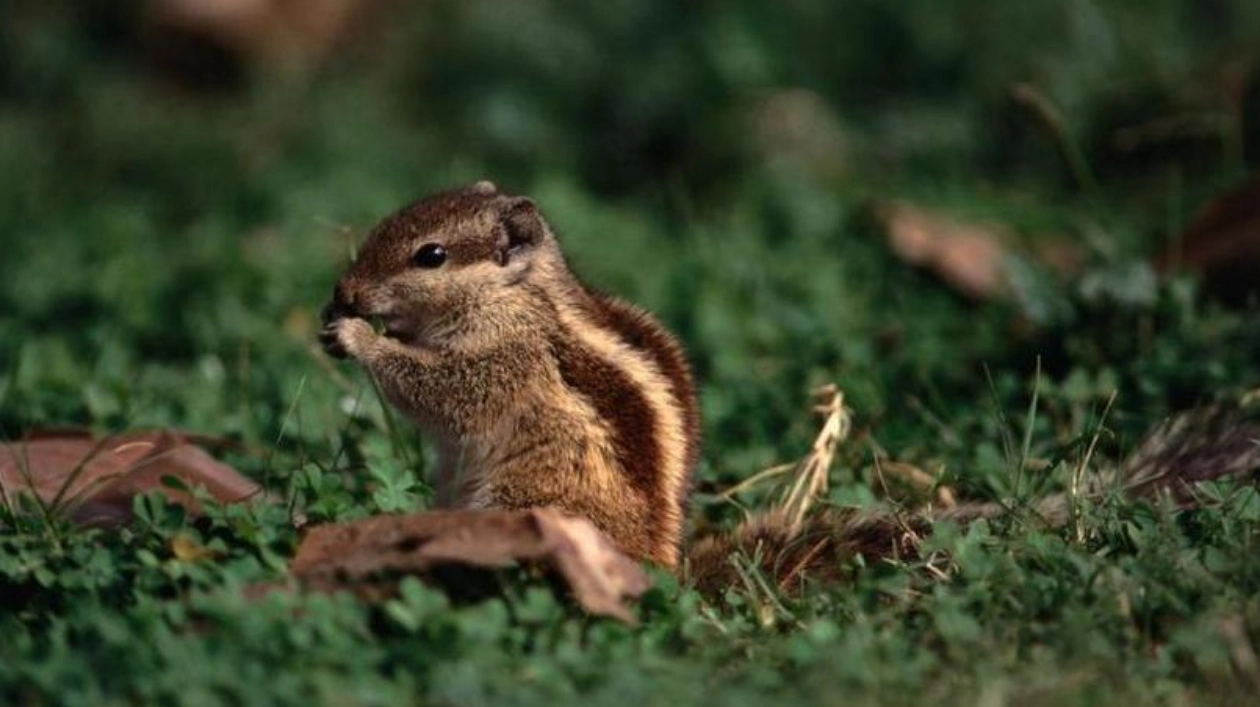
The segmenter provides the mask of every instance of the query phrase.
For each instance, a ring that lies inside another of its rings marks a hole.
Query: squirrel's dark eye
[[[417,266],[423,268],[436,268],[442,265],[446,261],[447,255],[447,251],[443,246],[433,243],[425,245],[418,250],[413,257],[413,263]]]

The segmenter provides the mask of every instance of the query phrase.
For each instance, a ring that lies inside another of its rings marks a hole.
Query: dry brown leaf
[[[1156,269],[1163,273],[1186,269],[1200,273],[1205,289],[1228,301],[1243,302],[1250,295],[1260,291],[1260,176],[1256,176],[1206,205],[1187,225],[1177,240],[1176,244],[1156,260]]]
[[[352,30],[357,21],[376,4],[376,0],[149,0],[147,18],[151,44],[166,52],[162,55],[176,65],[189,59],[177,59],[180,51],[202,62],[220,60],[225,56],[267,68],[301,72],[307,70],[334,49]],[[213,47],[219,51],[196,55],[195,50],[200,47]],[[187,66],[190,71],[214,71],[217,67]]]
[[[569,516],[551,508],[515,511],[481,510],[442,510],[410,515],[381,515],[353,522],[316,527],[305,537],[291,566],[292,574],[307,587],[324,590],[350,590],[372,599],[388,595],[376,580],[383,575],[411,574],[432,580],[434,572],[454,566],[482,569],[504,568],[521,563],[538,563],[555,571],[566,583],[578,603],[588,612],[634,623],[634,617],[623,602],[640,596],[651,584],[641,567],[615,549],[604,535],[587,519]]]
[[[990,299],[1004,294],[1008,286],[1005,273],[1006,244],[1012,237],[1009,231],[998,226],[986,224],[964,223],[942,213],[903,203],[890,203],[879,207],[877,214],[886,231],[889,245],[894,253],[905,262],[931,271],[954,289],[973,299],[980,300]]]
[[[170,431],[132,432],[98,439],[84,431],[50,431],[31,435],[25,440],[0,445],[0,489],[8,499],[32,492],[44,504],[69,512],[71,518],[80,524],[107,527],[120,525],[131,519],[132,497],[150,491],[159,491],[172,501],[181,504],[194,513],[200,512],[200,506],[190,493],[163,484],[163,477],[174,477],[190,488],[201,486],[220,502],[239,502],[258,496],[262,488],[232,468],[216,460],[184,434]]]
[[[886,234],[890,250],[903,261],[931,272],[952,288],[969,298],[978,301],[999,298],[1009,294],[1007,262],[1017,243],[1016,234],[1010,229],[997,223],[964,221],[946,213],[903,202],[888,202],[876,206],[875,213]],[[1062,276],[1077,274],[1085,264],[1085,256],[1080,247],[1061,237],[1039,239],[1023,249],[1023,254]]]

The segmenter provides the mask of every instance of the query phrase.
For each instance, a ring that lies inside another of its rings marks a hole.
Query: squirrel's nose
[[[339,282],[335,287],[332,300],[326,304],[321,313],[321,319],[324,325],[346,317],[357,316],[358,312],[353,291],[346,287],[344,283]]]

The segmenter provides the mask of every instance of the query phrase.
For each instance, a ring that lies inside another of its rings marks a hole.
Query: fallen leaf
[[[1228,302],[1241,303],[1260,290],[1260,176],[1254,176],[1241,185],[1210,202],[1192,218],[1173,245],[1155,260],[1156,270],[1164,274],[1181,270],[1188,270],[1200,274],[1205,290]]]
[[[146,24],[148,42],[161,69],[179,72],[185,78],[222,73],[234,61],[271,70],[279,69],[298,74],[306,73],[345,40],[378,2],[374,0],[148,0]]]
[[[990,299],[1005,293],[1007,285],[1004,269],[1006,250],[1004,243],[1011,235],[999,227],[964,223],[941,213],[902,203],[889,203],[878,209],[878,215],[884,226],[892,251],[905,262],[931,271],[946,283],[966,296],[978,300]]]
[[[131,432],[97,439],[84,431],[48,431],[30,435],[23,441],[0,444],[0,488],[8,500],[22,494],[34,494],[42,504],[59,512],[64,511],[78,524],[112,528],[130,520],[133,496],[155,490],[196,514],[202,509],[188,489],[201,486],[220,502],[239,502],[261,495],[261,487],[194,444],[190,436],[171,431]],[[162,480],[167,477],[175,478],[183,488],[173,488]]]
[[[400,574],[417,575],[440,584],[439,571],[453,567],[497,569],[524,563],[546,566],[563,579],[577,602],[588,612],[634,623],[634,617],[623,602],[640,596],[651,584],[639,564],[620,553],[590,521],[545,508],[516,511],[482,510],[442,510],[410,515],[382,515],[356,521],[313,528],[303,540],[291,565],[292,575],[309,588],[328,591],[350,590],[372,600],[391,595],[392,587],[381,588],[380,577],[395,578]]]
[[[875,215],[886,234],[889,247],[896,256],[906,263],[929,271],[953,289],[973,300],[982,301],[1009,296],[1013,290],[1008,271],[1009,260],[1018,239],[1011,229],[997,223],[964,221],[946,213],[902,202],[888,202],[876,206]],[[1060,237],[1039,239],[1024,250],[1024,255],[1060,275],[1073,275],[1082,269],[1086,258],[1080,248],[1070,241]]]

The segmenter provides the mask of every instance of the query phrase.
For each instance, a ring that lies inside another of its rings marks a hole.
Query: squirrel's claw
[[[319,341],[324,350],[329,356],[339,359],[345,359],[349,357],[349,353],[338,335],[338,321],[334,320],[324,326],[319,335]]]

